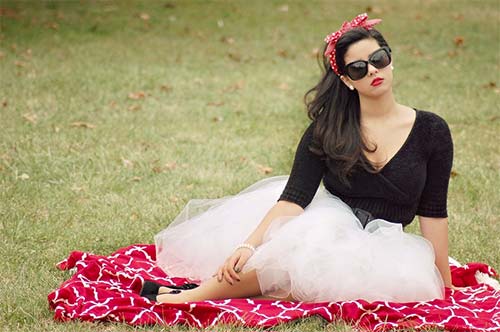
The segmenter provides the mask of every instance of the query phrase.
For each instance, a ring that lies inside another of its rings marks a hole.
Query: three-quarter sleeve
[[[431,217],[444,218],[448,216],[447,211],[447,204],[448,188],[451,172],[453,160],[453,142],[449,127],[445,120],[439,117],[433,129],[432,138],[433,147],[427,165],[427,170],[425,186],[422,192],[416,214],[420,216]]]
[[[311,202],[318,188],[325,171],[326,165],[324,160],[319,156],[311,152],[309,149],[313,137],[314,123],[313,121],[305,131],[298,145],[290,175],[284,190],[278,200],[283,200],[295,203],[305,209]]]

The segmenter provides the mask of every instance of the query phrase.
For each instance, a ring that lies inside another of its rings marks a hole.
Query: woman
[[[170,275],[202,280],[200,287],[190,284],[174,289],[151,282],[146,282],[141,293],[151,299],[169,303],[245,297],[306,301],[381,300],[403,302],[443,298],[445,287],[452,287],[448,262],[447,193],[453,155],[453,143],[447,123],[436,114],[411,108],[396,102],[392,90],[393,70],[391,50],[382,35],[372,27],[381,20],[368,20],[363,13],[326,38],[324,61],[326,72],[318,84],[306,94],[307,113],[312,120],[299,143],[290,176],[272,177],[258,182],[235,196],[212,200],[192,200],[172,224],[155,237],[157,248],[157,263]],[[405,233],[402,229],[414,219],[418,215],[423,237]]]

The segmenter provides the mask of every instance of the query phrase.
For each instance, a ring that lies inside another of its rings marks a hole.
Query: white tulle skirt
[[[441,276],[434,263],[435,256],[430,242],[422,237],[404,232],[400,224],[391,223],[382,219],[375,219],[364,229],[348,205],[320,186],[312,202],[301,215],[294,217],[285,217],[274,220],[264,236],[264,241],[243,268],[243,272],[255,269],[263,295],[281,298],[291,295],[296,300],[309,302],[340,301],[363,299],[369,301],[382,300],[396,302],[424,301],[444,297],[444,286]],[[168,275],[205,281],[209,279],[232,253],[237,245],[244,242],[276,202],[285,187],[288,176],[275,176],[258,181],[236,195],[215,199],[191,199],[183,210],[168,227],[155,236],[157,263]]]

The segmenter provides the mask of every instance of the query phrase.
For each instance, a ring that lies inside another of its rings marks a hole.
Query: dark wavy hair
[[[350,90],[332,70],[328,58],[323,55],[323,75],[318,84],[305,93],[304,99],[309,118],[316,122],[314,127],[312,145],[308,148],[312,152],[324,158],[329,168],[339,179],[343,183],[350,187],[348,177],[360,167],[371,173],[378,172],[362,152],[363,150],[371,152],[376,151],[376,145],[372,150],[368,147],[363,138],[360,128],[360,105],[358,91]],[[375,39],[380,46],[389,46],[383,36],[375,29],[367,30],[363,28],[355,28],[343,34],[336,44],[336,61],[340,73],[344,73],[345,65],[344,56],[350,45],[364,39]]]

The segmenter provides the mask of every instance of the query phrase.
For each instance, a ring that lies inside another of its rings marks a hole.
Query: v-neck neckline
[[[408,143],[415,130],[416,126],[419,116],[419,110],[415,108],[411,108],[415,111],[415,118],[413,122],[412,126],[408,134],[408,135],[403,143],[393,156],[380,168],[375,168],[371,162],[366,156],[367,155],[364,156],[368,161],[372,169],[378,171],[378,173],[382,173],[393,160],[395,160],[398,156],[404,149]]]

